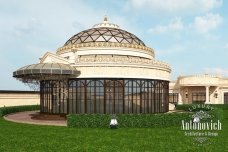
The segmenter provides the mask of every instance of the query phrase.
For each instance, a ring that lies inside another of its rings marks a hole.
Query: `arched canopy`
[[[13,77],[20,79],[23,81],[30,80],[43,80],[50,79],[48,80],[72,77],[78,76],[80,73],[80,71],[77,71],[76,68],[73,67],[68,64],[56,63],[40,63],[38,64],[34,64],[25,66],[13,72]]]

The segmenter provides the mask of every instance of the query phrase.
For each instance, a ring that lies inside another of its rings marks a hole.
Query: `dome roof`
[[[103,23],[100,23],[93,26],[93,28],[86,30],[83,31],[71,37],[64,45],[64,46],[77,44],[81,43],[94,42],[110,42],[123,43],[140,45],[145,46],[144,42],[139,39],[138,37],[133,34],[121,29],[120,29],[118,25],[114,24],[108,22],[107,17],[105,17]]]

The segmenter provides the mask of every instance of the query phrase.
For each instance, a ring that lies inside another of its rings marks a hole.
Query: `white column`
[[[181,105],[183,104],[181,92],[181,89],[179,89],[178,96],[178,104]]]
[[[209,104],[210,103],[209,99],[210,101],[209,88],[211,86],[205,86],[206,88],[206,102],[204,103]]]

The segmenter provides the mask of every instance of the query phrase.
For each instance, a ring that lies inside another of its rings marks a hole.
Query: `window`
[[[169,103],[178,103],[178,93],[169,93]]]
[[[202,92],[195,92],[197,93],[192,93],[192,103],[204,103],[206,100],[206,93]]]
[[[228,104],[228,92],[225,92],[224,95],[224,104]]]
[[[145,79],[107,79],[109,78],[80,79],[74,78],[76,79],[69,79],[68,81],[54,80],[51,81],[45,80],[41,82],[41,112],[58,114],[79,113],[106,113],[110,114],[115,113],[117,114],[122,113],[151,113],[168,112],[168,90],[169,85],[168,81]],[[178,96],[174,96],[173,100],[177,101]]]

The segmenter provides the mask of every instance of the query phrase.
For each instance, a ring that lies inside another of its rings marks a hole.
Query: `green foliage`
[[[220,109],[227,110],[228,110],[228,104],[212,104],[214,105],[210,105],[212,106]]]
[[[142,128],[159,127],[180,126],[181,120],[190,120],[189,113],[167,113],[165,114],[120,114],[116,115],[116,118],[118,122],[118,128],[129,128],[127,127],[136,128]],[[72,114],[67,116],[67,126],[69,127],[84,128],[105,128],[109,127],[109,124],[111,119],[111,115],[105,114]]]
[[[5,107],[1,107],[0,110],[0,117],[4,117],[2,116],[12,113],[27,111],[39,110],[40,108],[40,106],[38,105],[22,105],[24,106],[19,106]]]
[[[109,126],[110,119],[111,119],[110,115],[104,114],[71,114],[67,116],[67,126],[70,127],[80,127],[91,128],[98,127],[98,126],[102,128],[105,128]]]
[[[222,123],[222,128],[217,137],[209,137],[209,144],[195,145],[193,137],[186,137],[180,126],[175,127],[147,128],[121,128],[117,129],[101,128],[71,128],[59,126],[46,126],[16,123],[7,121],[0,117],[0,152],[71,152],[82,152],[86,151],[91,152],[142,152],[146,151],[149,152],[226,152],[228,148],[228,110],[224,110],[223,117],[224,115],[224,120]]]
[[[215,110],[210,111],[209,114],[212,114],[210,115],[215,116],[211,119],[216,120],[223,120],[223,109],[217,108],[217,107],[213,109]]]
[[[201,110],[208,111],[212,110],[210,108],[211,107],[213,107],[211,105],[203,104],[185,104],[183,105],[176,105],[176,110],[193,111],[191,112],[193,112]],[[208,106],[209,108],[207,108]]]
[[[176,109],[179,110],[189,111],[191,110],[192,112],[201,111],[199,110],[207,111],[207,113],[211,115],[212,117],[213,115],[213,118],[209,118],[206,120],[204,121],[212,120],[210,119],[215,120],[222,120],[223,118],[223,110],[228,110],[228,105],[220,104],[204,104],[204,108],[202,108],[202,105],[203,104],[187,104],[183,105],[176,105]],[[207,108],[205,108],[206,107],[208,106],[212,108],[213,109]],[[201,105],[200,107],[199,105],[200,105]]]
[[[222,120],[223,118],[223,109],[226,109],[227,105],[202,105],[204,106],[197,104],[192,104],[190,105],[178,105],[176,106],[177,110],[183,110],[187,112],[177,113],[153,114],[120,114],[116,115],[117,117],[118,124],[118,128],[156,128],[165,127],[176,126],[180,126],[182,120],[188,121],[193,118],[191,118],[192,114],[195,112],[200,110],[207,111],[208,114],[214,118],[209,118],[204,121],[208,121],[212,119],[215,120]],[[68,115],[67,119],[68,121],[68,127],[81,128],[108,128],[111,119],[111,115],[103,114],[76,114],[72,115]],[[193,113],[192,113],[190,113],[190,108]],[[213,110],[209,109],[212,108]]]

